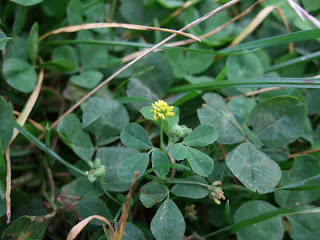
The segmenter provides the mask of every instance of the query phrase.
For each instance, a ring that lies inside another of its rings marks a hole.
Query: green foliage
[[[82,125],[80,121],[76,115],[72,114],[70,114],[61,120],[57,129],[58,132],[60,137],[66,145],[70,147],[77,155],[77,156],[86,161],[92,160],[91,159],[94,153],[94,148],[90,138],[89,134],[82,129]]]
[[[294,159],[294,163],[292,167],[289,171],[283,171],[282,176],[280,183],[281,186],[288,185],[292,183],[298,182],[301,180],[307,179],[318,174],[320,170],[320,164],[319,159],[314,158],[311,156],[301,156]],[[298,205],[305,205],[310,203],[314,200],[318,198],[320,194],[318,190],[301,191],[280,190],[275,192],[275,199],[278,204],[283,207],[293,206]],[[303,185],[306,187],[309,185],[319,184],[319,180]]]
[[[218,137],[218,133],[217,133],[215,128],[209,125],[200,125],[200,126],[194,129],[189,135],[184,138],[183,143],[188,146],[198,147],[202,147],[206,146],[215,142]]]
[[[13,132],[13,121],[14,121],[12,112],[12,110],[13,112],[11,103],[7,103],[0,95],[0,123],[1,121],[0,128],[0,134],[1,148],[4,150],[7,146],[11,139]]]
[[[188,155],[188,152],[186,147],[181,143],[177,143],[172,145],[171,145],[169,150],[172,157],[177,160],[181,160],[185,159]]]
[[[187,160],[189,163],[193,171],[201,176],[205,177],[209,175],[212,172],[214,165],[213,159],[209,157],[209,156],[198,150],[190,147],[187,148],[188,151]]]
[[[228,69],[227,75],[229,80],[241,81],[242,79],[259,78],[263,76],[263,69],[262,65],[257,57],[253,54],[248,54],[246,55],[232,56],[228,57],[226,65]]]
[[[292,228],[292,232],[290,234],[291,238],[295,240],[299,240],[306,239],[315,240],[319,238],[320,237],[320,233],[319,228],[317,223],[319,222],[320,218],[320,214],[318,213],[311,213],[307,214],[299,215],[288,216],[288,219],[290,223]],[[310,209],[314,206],[309,206],[306,208]]]
[[[30,64],[25,61],[21,59],[13,58],[12,58],[5,60],[5,61],[3,65],[3,74],[8,84],[9,84],[14,88],[21,92],[28,93],[32,91],[36,85],[37,81],[37,77],[36,73],[34,69]]]
[[[135,172],[138,171],[140,172],[139,176],[140,176],[144,173],[147,168],[149,161],[149,155],[145,153],[139,153],[137,154],[129,157],[123,160],[120,164],[118,169],[118,173],[119,179],[125,182],[129,183],[133,181]]]
[[[258,137],[266,146],[273,147],[278,147],[285,146],[291,143],[297,139],[301,134],[303,130],[305,125],[306,113],[305,105],[298,100],[300,99],[286,96],[280,97],[272,98],[258,104],[252,111],[250,118],[254,132]]]
[[[269,192],[273,190],[280,180],[281,176],[281,170],[277,164],[266,155],[262,152],[255,148],[254,144],[248,143],[243,143],[237,147],[231,152],[227,156],[226,162],[229,168],[232,172],[246,187],[252,191],[256,191],[261,194]]]
[[[143,205],[147,208],[149,208],[153,206],[157,203],[160,202],[168,196],[168,190],[165,186],[160,184],[156,182],[150,182],[141,187],[140,192],[140,196],[139,198]]]
[[[286,1],[266,0],[259,4],[255,1],[240,1],[227,9],[222,9],[203,21],[201,17],[231,1],[193,0],[189,1],[175,0],[18,0],[0,1],[0,51],[0,229],[2,239],[65,239],[71,229],[83,219],[96,214],[107,218],[114,229],[125,229],[119,239],[132,240],[228,239],[232,240],[269,239],[319,239],[320,133],[319,81],[320,30],[308,20],[302,21]],[[172,33],[150,30],[134,30],[122,25],[111,28],[101,27],[100,23],[124,23],[179,30],[200,37],[200,41],[178,34],[151,52],[146,52]],[[99,220],[93,218],[77,237],[102,240],[107,239],[111,228]],[[316,18],[319,18],[320,4],[316,1],[301,0],[297,2]],[[7,202],[11,175],[11,223],[7,225]],[[158,100],[166,101],[165,105],[151,105]],[[14,127],[19,133],[11,143]],[[258,16],[262,22],[257,26],[252,26]],[[262,14],[272,8],[272,12],[264,19]],[[290,27],[289,33],[283,21],[284,17]],[[136,170],[139,177],[132,187]],[[245,37],[238,44],[236,40],[241,35]],[[196,20],[194,27],[187,24]],[[155,117],[153,112],[164,113]]]
[[[142,149],[148,149],[152,148],[152,144],[146,132],[143,127],[138,124],[133,123],[129,123],[121,133],[121,140],[124,145],[131,148]]]
[[[178,183],[180,184],[175,184],[171,190],[172,193],[177,196],[190,198],[195,199],[200,199],[205,197],[208,195],[209,191],[203,186],[188,184]],[[186,177],[185,181],[189,181],[197,183],[197,182],[205,184],[207,184],[207,181],[201,177],[197,176],[192,176],[187,178]]]
[[[156,167],[170,163],[170,161],[167,155],[163,152],[158,150],[154,150],[152,153],[152,167]],[[170,169],[169,167],[164,167],[162,168],[154,171],[157,176],[161,177],[165,177],[168,173]]]
[[[201,124],[206,124],[211,125],[216,128],[217,132],[219,136],[217,141],[224,144],[231,144],[241,142],[244,138],[244,133],[240,126],[221,96],[213,93],[208,93],[203,96],[203,99],[208,103],[204,105],[204,107],[198,110],[198,116]]]
[[[151,230],[153,234],[157,240],[174,240],[182,238],[186,227],[184,219],[179,209],[174,202],[170,198],[162,203],[152,220],[151,225]]]
[[[39,27],[38,23],[35,23],[32,27],[30,33],[28,45],[28,54],[29,58],[33,65],[36,63],[38,55],[39,47],[39,42],[38,44],[39,38]]]
[[[99,215],[104,217],[110,221],[112,220],[112,214],[111,214],[109,209],[108,208],[102,200],[96,197],[85,197],[78,203],[77,208],[77,210],[79,214],[82,219],[86,218],[92,215]],[[97,220],[96,220],[89,222],[92,224],[101,226],[101,222]]]
[[[283,238],[284,228],[281,222],[281,217],[276,217],[268,220],[243,229],[236,233],[239,240],[243,240],[258,239],[265,240],[269,239],[280,240]],[[234,216],[235,224],[242,221],[276,209],[274,206],[267,202],[261,201],[253,201],[242,204],[237,210]]]

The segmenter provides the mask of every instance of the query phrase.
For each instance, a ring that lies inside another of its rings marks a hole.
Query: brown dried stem
[[[161,28],[146,26],[133,24],[119,23],[89,23],[87,24],[77,25],[73,26],[69,26],[57,29],[47,33],[43,35],[39,38],[39,42],[43,40],[51,35],[53,35],[61,33],[68,33],[91,29],[106,28],[123,28],[135,30],[154,31],[159,31],[177,34],[178,35],[182,35],[186,37],[191,38],[197,41],[200,41],[200,39],[192,34],[188,33],[186,33],[175,30],[165,28]]]

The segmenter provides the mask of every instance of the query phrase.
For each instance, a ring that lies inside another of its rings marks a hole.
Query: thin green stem
[[[165,147],[163,139],[163,120],[161,120],[160,123],[160,145],[161,149],[165,150]]]
[[[116,203],[122,206],[122,203],[115,198],[103,187],[102,188],[106,196],[108,197]]]
[[[78,168],[74,166],[62,158],[56,153],[49,148],[30,133],[21,126],[16,122],[14,122],[14,127],[18,129],[21,134],[26,137],[29,141],[33,143],[40,149],[49,155],[54,158],[62,164],[68,168],[73,170],[84,176],[87,176],[85,172]]]

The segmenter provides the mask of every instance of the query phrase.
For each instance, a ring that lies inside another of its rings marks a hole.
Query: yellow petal
[[[175,106],[169,106],[171,107],[167,107],[167,111],[171,111],[169,112],[173,111],[174,107]]]
[[[154,120],[158,120],[159,119],[158,115],[154,115]]]
[[[172,112],[168,112],[167,111],[166,116],[171,117],[173,117],[175,114]]]
[[[162,120],[165,120],[165,116],[162,112],[161,115]]]

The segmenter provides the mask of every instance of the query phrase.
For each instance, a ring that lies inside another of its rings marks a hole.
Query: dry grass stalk
[[[6,208],[7,224],[9,224],[11,219],[11,167],[10,150],[10,146],[8,146],[6,150],[5,155],[7,167],[6,184]]]
[[[107,224],[109,228],[110,234],[111,239],[114,239],[114,230],[110,222],[105,218],[101,216],[97,215],[93,215],[86,218],[74,226],[70,231],[67,237],[67,240],[74,240],[80,233],[84,228],[91,220],[96,219],[100,220]]]
[[[133,24],[119,23],[87,23],[89,24],[84,24],[72,26],[65,27],[54,30],[43,35],[39,38],[39,42],[43,40],[51,35],[53,35],[61,33],[69,33],[84,30],[103,28],[124,28],[133,30],[148,31],[158,31],[177,34],[178,35],[182,35],[186,37],[191,38],[197,41],[200,41],[200,39],[192,34],[188,33],[186,33],[175,30],[165,28],[161,28],[146,26]]]
[[[305,21],[306,19],[308,20],[318,28],[320,28],[320,21],[316,18],[310,14],[303,8],[298,4],[292,0],[287,0],[287,2],[289,5],[302,20]]]
[[[139,176],[140,172],[138,171],[137,170],[134,174],[134,179],[132,183],[128,194],[127,195],[126,200],[120,219],[118,223],[117,229],[115,233],[115,239],[113,240],[122,240],[123,236],[124,236],[125,226],[127,222],[128,216],[129,215],[130,201],[133,191],[135,184]]]

